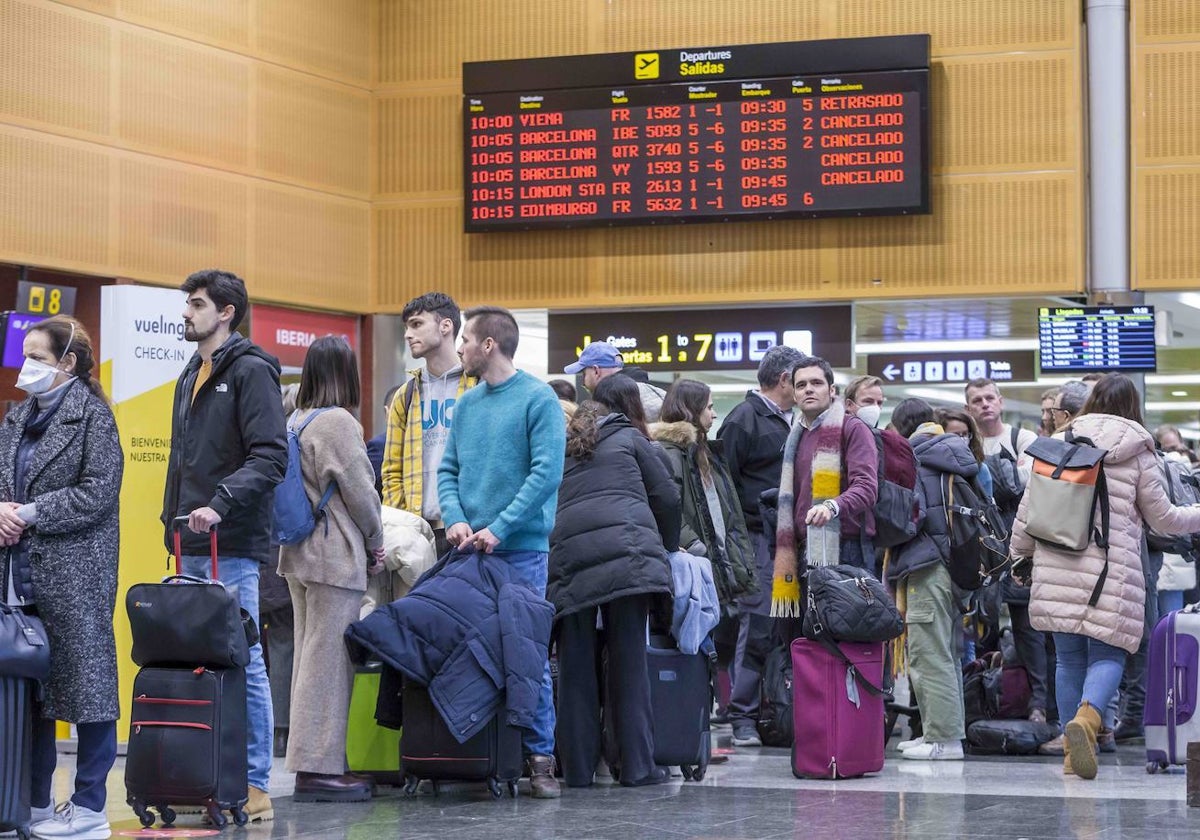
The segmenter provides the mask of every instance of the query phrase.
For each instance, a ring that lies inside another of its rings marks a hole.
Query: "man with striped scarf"
[[[820,357],[805,357],[794,364],[791,373],[798,416],[785,445],[778,508],[777,544],[772,585],[772,617],[799,618],[801,614],[799,576],[805,565],[849,564],[873,571],[874,506],[877,495],[877,454],[870,426],[847,412],[837,393],[831,365]]]

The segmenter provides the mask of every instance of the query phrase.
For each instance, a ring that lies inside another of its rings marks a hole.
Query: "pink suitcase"
[[[873,686],[882,687],[884,655],[884,643],[838,643],[845,659],[836,656],[819,643],[804,638],[792,642],[791,653],[793,665],[793,715],[795,735],[792,751],[792,769],[795,777],[832,779],[849,778],[880,771],[884,765],[884,698],[868,689],[855,677],[854,670]]]

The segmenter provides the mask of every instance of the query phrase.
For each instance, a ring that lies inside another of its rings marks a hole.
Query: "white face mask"
[[[32,395],[42,394],[51,389],[57,375],[62,372],[56,367],[32,358],[26,358],[21,369],[16,381],[16,386]]]
[[[872,428],[876,427],[880,419],[882,407],[878,405],[867,405],[859,407],[856,416]]]

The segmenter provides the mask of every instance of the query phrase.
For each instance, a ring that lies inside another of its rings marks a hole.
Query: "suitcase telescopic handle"
[[[183,525],[189,521],[189,516],[177,516],[173,521],[173,539],[174,543],[176,575],[182,575],[182,544],[181,533]],[[209,531],[210,539],[211,579],[218,580],[217,526],[214,525]]]

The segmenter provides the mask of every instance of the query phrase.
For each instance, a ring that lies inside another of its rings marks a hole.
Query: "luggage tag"
[[[862,708],[856,676],[856,669],[852,666],[847,666],[846,673],[846,689],[847,699],[858,709]]]

